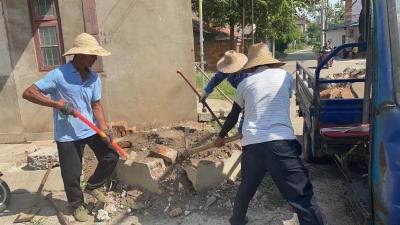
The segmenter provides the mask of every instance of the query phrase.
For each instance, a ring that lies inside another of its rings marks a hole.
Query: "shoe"
[[[101,190],[101,188],[96,188],[98,189],[91,190],[85,189],[85,191],[84,192],[92,196],[98,201],[104,203],[108,203],[108,199],[105,195]]]
[[[80,222],[85,222],[89,220],[89,216],[85,208],[82,205],[80,206],[74,210],[73,215],[75,219],[76,220]]]

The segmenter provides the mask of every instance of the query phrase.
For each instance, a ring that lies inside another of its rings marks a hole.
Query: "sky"
[[[332,6],[333,5],[338,2],[342,0],[329,0],[329,2]]]

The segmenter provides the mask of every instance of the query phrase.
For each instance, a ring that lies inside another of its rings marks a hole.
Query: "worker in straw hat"
[[[246,56],[233,50],[229,50],[224,53],[224,55],[217,63],[217,71],[203,90],[202,96],[201,96],[199,101],[202,102],[213,92],[215,87],[219,85],[222,81],[226,79],[232,86],[232,87],[236,88],[239,82],[242,78],[247,77],[247,73],[237,73],[248,61]],[[234,74],[236,76],[230,76]]]
[[[233,50],[229,50],[224,53],[224,55],[217,63],[217,71],[203,90],[202,95],[199,100],[200,102],[204,102],[207,98],[214,90],[215,87],[219,85],[222,81],[226,79],[231,85],[233,87],[236,89],[238,84],[250,74],[247,73],[239,72],[247,62],[248,60],[246,56]],[[243,121],[243,117],[242,116],[239,125],[239,134],[241,131]]]
[[[299,157],[301,153],[301,147],[294,134],[290,118],[290,98],[292,94],[292,75],[279,67],[285,64],[273,58],[265,44],[260,43],[249,46],[248,63],[242,68],[251,74],[240,82],[237,88],[234,104],[215,142],[216,146],[224,146],[223,138],[233,128],[237,121],[240,112],[243,108],[245,112],[242,134],[242,140],[243,152],[241,162],[242,180],[237,193],[234,205],[233,213],[230,219],[231,225],[242,225],[247,223],[246,215],[249,203],[267,172],[269,173],[283,196],[297,213],[301,225],[323,225],[321,213],[314,196],[313,189],[307,170]]]
[[[84,199],[82,190],[80,186],[80,179],[82,168],[82,158],[85,145],[89,145],[94,152],[99,163],[94,173],[88,180],[84,191],[94,197],[101,202],[107,202],[107,198],[101,190],[102,187],[113,171],[117,163],[119,156],[105,141],[90,128],[77,118],[73,117],[73,109],[77,109],[80,113],[90,121],[95,123],[99,128],[104,130],[107,135],[111,136],[111,132],[107,127],[101,103],[101,79],[91,68],[98,56],[109,56],[111,53],[100,46],[96,39],[91,35],[86,33],[82,33],[76,37],[73,47],[63,55],[74,55],[71,61],[51,71],[41,79],[26,89],[23,94],[23,98],[40,105],[53,108],[54,122],[54,134],[57,145],[62,177],[67,197],[69,203],[74,209],[74,216],[76,220],[82,222],[87,221],[89,217],[84,205]],[[51,98],[45,97],[48,93]]]

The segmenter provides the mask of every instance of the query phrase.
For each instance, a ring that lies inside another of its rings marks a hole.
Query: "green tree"
[[[321,28],[319,24],[315,22],[309,24],[307,33],[309,38],[313,43],[311,44],[319,43],[320,41],[320,36]]]
[[[341,0],[334,5],[329,7],[328,10],[328,20],[331,25],[334,25],[343,24],[345,20],[344,19],[344,4]]]
[[[296,24],[296,15],[304,11],[312,11],[320,0],[254,0],[254,22],[256,25],[256,30],[255,34],[257,42],[260,41],[265,41],[273,39],[279,40],[286,44],[286,45],[299,37]],[[206,23],[211,23],[215,26],[224,26],[228,25],[230,28],[230,37],[234,39],[234,27],[242,24],[242,10],[243,4],[245,5],[246,15],[245,25],[251,25],[251,0],[203,0],[203,18]],[[194,0],[192,3],[193,10],[198,13],[198,0]]]

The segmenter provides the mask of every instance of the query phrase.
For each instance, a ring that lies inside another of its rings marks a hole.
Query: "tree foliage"
[[[303,12],[314,10],[320,0],[254,0],[254,22],[256,26],[255,36],[257,41],[266,41],[272,39],[277,39],[285,43],[289,43],[300,36],[299,32],[297,32],[296,17]],[[203,0],[203,18],[206,23],[211,23],[215,26],[229,26],[231,29],[231,38],[233,38],[233,27],[242,24],[242,8],[244,4],[246,10],[245,13],[246,14],[245,25],[251,25],[251,0]],[[198,0],[194,0],[192,3],[193,10],[198,13]]]
[[[343,24],[345,20],[344,19],[344,3],[341,1],[338,2],[332,6],[328,7],[328,20],[331,25]]]
[[[314,22],[309,24],[307,33],[309,38],[312,42],[314,42],[313,44],[321,42],[320,41],[320,37],[321,27],[318,23]]]

